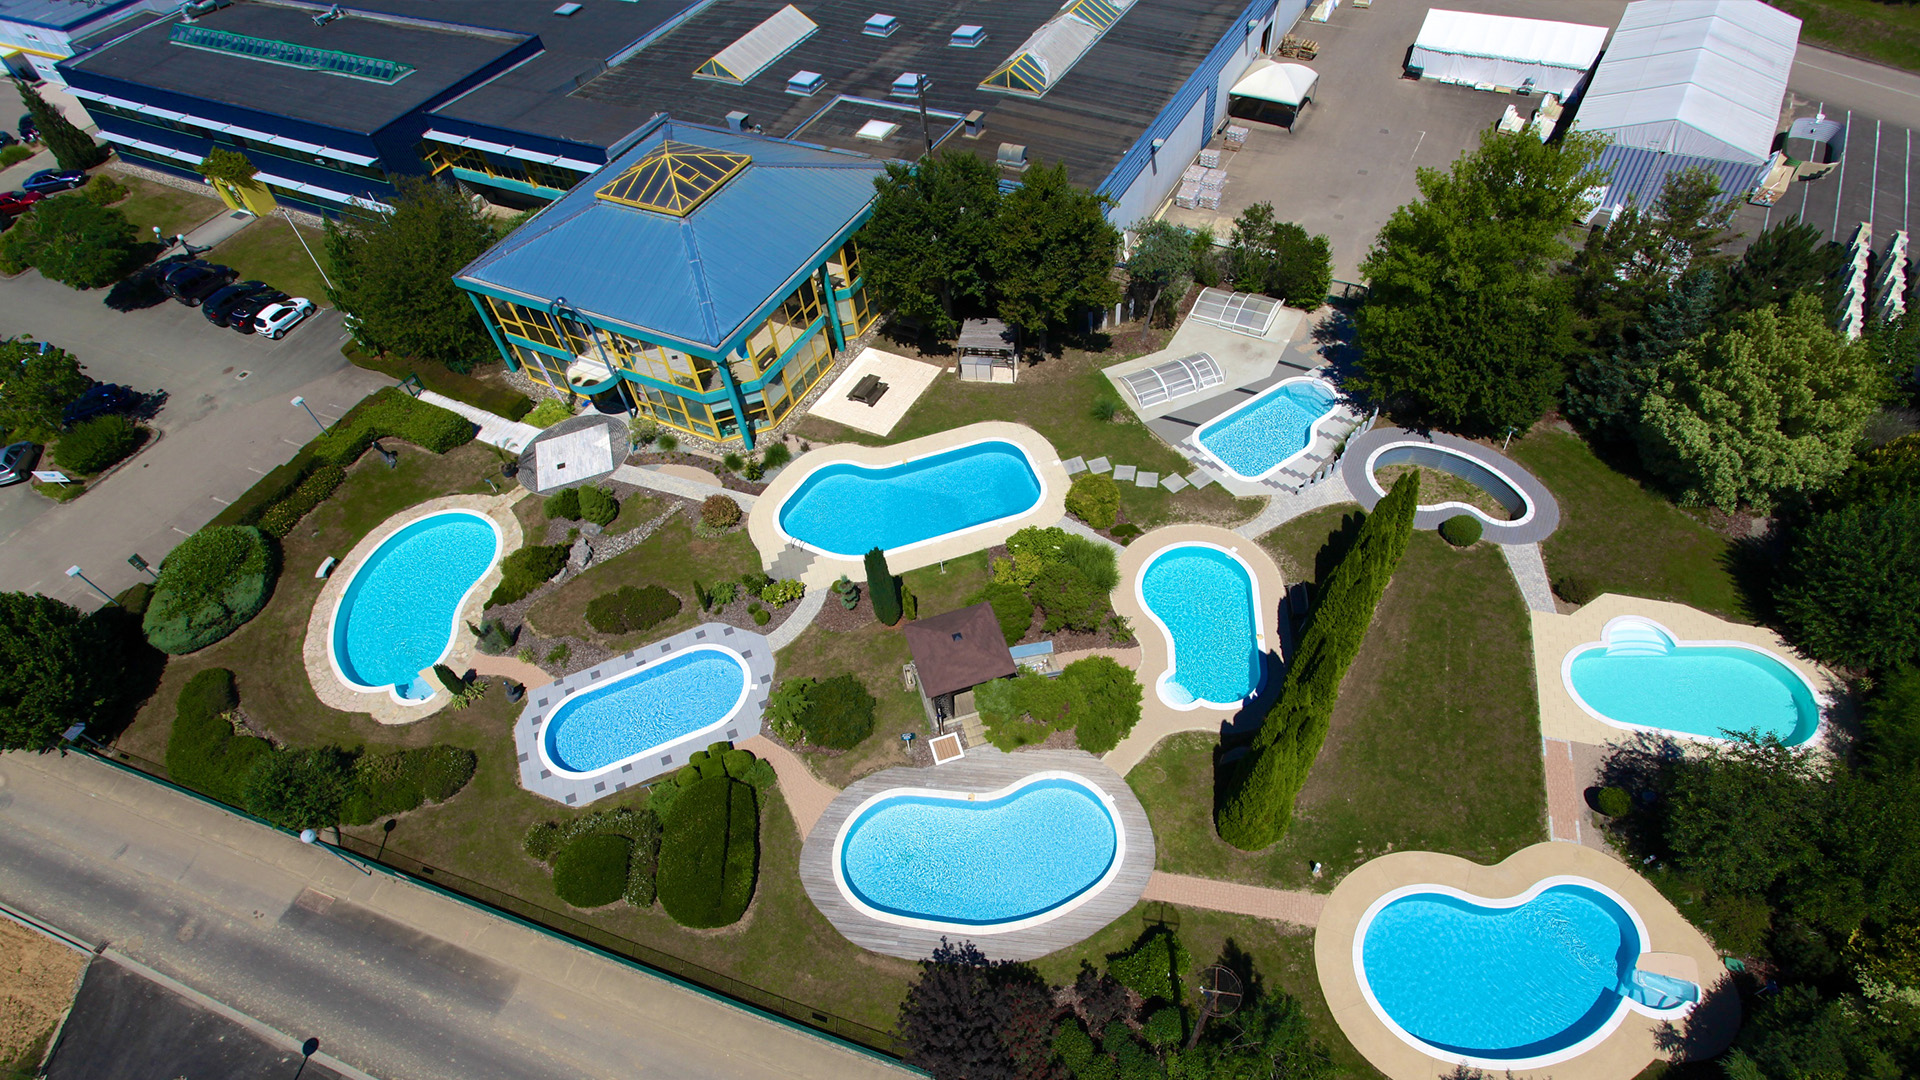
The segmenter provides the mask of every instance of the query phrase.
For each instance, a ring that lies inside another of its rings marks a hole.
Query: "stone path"
[[[483,409],[460,402],[431,391],[423,391],[417,396],[422,400],[456,413],[475,423],[479,429],[476,439],[514,453],[520,453],[529,442],[540,434],[541,429],[522,423],[512,421]]]
[[[751,509],[757,497],[747,493],[725,489],[716,489],[713,485],[629,464],[617,466],[611,475],[614,480],[635,486],[647,488],[700,502],[717,493],[726,495],[738,504],[744,513]]]
[[[1543,739],[1543,748],[1549,836],[1551,840],[1578,843],[1584,842],[1583,833],[1587,810],[1577,777],[1571,743],[1565,740]]]
[[[788,646],[806,630],[822,609],[829,595],[828,588],[816,587],[809,590],[798,603],[795,609],[782,624],[767,635],[768,642],[775,652]]]
[[[1318,925],[1327,897],[1323,894],[1300,891],[1274,889],[1156,871],[1148,880],[1142,899],[1251,916],[1312,928]]]
[[[510,678],[529,690],[541,687],[552,681],[554,677],[538,666],[510,655],[495,656],[476,652],[472,660],[472,667],[479,675],[492,675]]]
[[[1295,491],[1277,491],[1272,493],[1265,509],[1253,519],[1233,531],[1250,539],[1257,539],[1288,521],[1322,507],[1355,501],[1353,496],[1340,473],[1336,472],[1321,480]]]
[[[1123,546],[1094,530],[1069,514],[1065,516],[1058,522],[1058,526],[1067,532],[1100,542],[1120,551]]]
[[[1510,568],[1529,610],[1551,614],[1557,611],[1539,543],[1498,545]]]
[[[775,770],[781,791],[800,836],[804,839],[841,790],[816,777],[801,757],[782,745],[762,735],[756,735],[735,744],[772,763]]]

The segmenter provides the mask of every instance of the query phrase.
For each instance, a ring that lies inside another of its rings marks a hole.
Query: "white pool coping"
[[[747,660],[735,649],[716,643],[704,643],[656,658],[604,681],[591,683],[571,689],[555,704],[538,732],[537,751],[542,767],[567,780],[591,780],[618,773],[622,767],[660,753],[667,748],[687,740],[715,734],[734,721],[747,703],[752,686],[752,672]],[[625,682],[634,680],[663,665],[703,651],[727,656],[737,667],[740,674],[740,686],[733,703],[719,719],[695,729],[688,730],[602,766],[589,770],[574,770],[563,767],[553,760],[549,748],[552,726],[571,702],[588,694],[597,694]]]
[[[1201,425],[1193,434],[1192,443],[1203,455],[1228,474],[1246,482],[1259,482],[1285,469],[1310,451],[1321,432],[1320,427],[1339,412],[1341,403],[1338,389],[1324,379],[1310,374],[1283,379],[1238,405]],[[1304,383],[1318,384],[1332,396],[1326,411],[1308,423],[1306,435],[1301,448],[1257,475],[1244,474],[1229,464],[1205,443],[1205,436],[1211,430],[1230,421],[1244,412],[1257,408],[1267,397],[1283,392],[1286,387]]]
[[[1259,579],[1253,567],[1239,555],[1237,549],[1204,540],[1184,540],[1169,543],[1151,552],[1137,573],[1133,575],[1135,601],[1163,635],[1167,645],[1167,663],[1154,682],[1156,696],[1167,707],[1184,712],[1202,709],[1237,709],[1247,700],[1259,695],[1269,677],[1266,663],[1259,664],[1259,680],[1244,697],[1230,702],[1222,702],[1190,697],[1183,703],[1168,694],[1168,685],[1174,681],[1178,665],[1177,642],[1170,628],[1144,597],[1144,579],[1149,569],[1162,557],[1181,548],[1206,548],[1226,554],[1246,575],[1250,594],[1255,650],[1264,657],[1267,647]]]

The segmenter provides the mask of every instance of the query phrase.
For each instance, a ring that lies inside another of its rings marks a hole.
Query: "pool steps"
[[[1605,656],[1661,656],[1670,654],[1676,648],[1673,640],[1664,632],[1654,625],[1635,619],[1620,619],[1607,627],[1605,633],[1606,644]]]

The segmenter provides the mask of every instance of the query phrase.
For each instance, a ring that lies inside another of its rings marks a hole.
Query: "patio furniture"
[[[861,402],[870,407],[874,406],[888,389],[888,385],[879,379],[878,375],[868,374],[860,379],[849,394],[847,399]]]

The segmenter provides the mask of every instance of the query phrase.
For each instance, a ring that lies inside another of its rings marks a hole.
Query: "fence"
[[[397,877],[509,919],[520,924],[762,1014],[771,1020],[798,1026],[897,1062],[903,1048],[894,1034],[823,1011],[672,954],[620,936],[565,913],[430,864],[393,849],[388,844],[372,842],[341,832],[339,848]],[[101,752],[82,747],[81,752],[151,779],[186,795],[279,831],[278,827],[251,814],[174,783],[163,765],[113,747]]]

